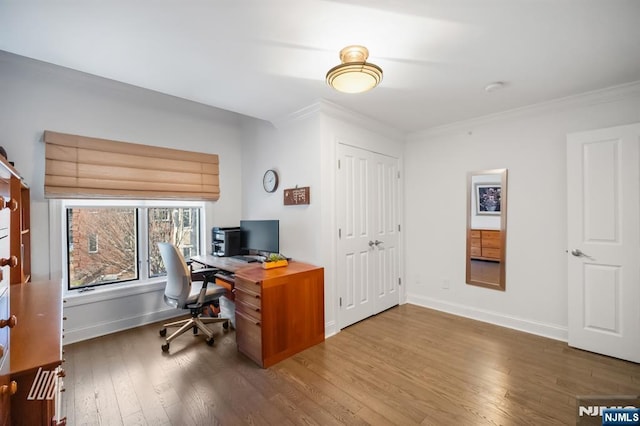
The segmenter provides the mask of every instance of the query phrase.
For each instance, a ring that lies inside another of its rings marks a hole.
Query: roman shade
[[[45,149],[45,198],[104,198],[131,199],[171,199],[216,201],[219,197],[219,164],[218,155],[201,153],[123,142],[45,131],[44,135]]]

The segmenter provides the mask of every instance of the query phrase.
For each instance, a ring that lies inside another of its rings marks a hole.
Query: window
[[[98,238],[97,234],[90,234],[88,237],[88,253],[97,253],[98,251]],[[70,246],[70,251],[74,250],[73,249],[73,245]]]
[[[167,274],[157,246],[157,242],[171,242],[181,249],[187,259],[201,253],[201,215],[204,208],[203,203],[178,202],[156,207],[157,202],[141,202],[134,206],[118,206],[121,202],[103,202],[104,205],[96,206],[97,202],[70,200],[63,204],[66,211],[66,269],[67,287],[71,290],[108,284],[129,282],[133,284]],[[140,267],[144,261],[148,267]]]

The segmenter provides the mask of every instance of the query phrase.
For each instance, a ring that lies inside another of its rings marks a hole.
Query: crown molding
[[[422,140],[426,137],[438,135],[445,133],[459,131],[466,131],[471,127],[480,126],[507,119],[512,119],[539,114],[546,114],[563,111],[572,108],[589,106],[617,101],[640,96],[640,80],[629,83],[605,88],[544,102],[534,104],[497,113],[465,120],[439,126],[412,133],[407,136],[407,140],[412,141]]]
[[[322,114],[359,127],[364,128],[392,139],[400,141],[405,141],[406,133],[384,124],[367,116],[354,111],[347,108],[324,99],[319,99],[310,105],[272,121],[271,122],[277,128],[281,128],[296,122],[303,120]]]

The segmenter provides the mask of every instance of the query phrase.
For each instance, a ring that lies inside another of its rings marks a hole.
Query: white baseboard
[[[173,318],[184,315],[184,311],[169,308],[161,311],[149,313],[138,316],[126,318],[121,318],[111,321],[91,324],[86,327],[68,330],[64,330],[63,344],[66,345],[113,333],[148,324]]]
[[[566,327],[519,318],[495,312],[480,309],[473,307],[430,298],[422,296],[408,295],[407,302],[417,305],[484,322],[525,332],[565,342],[568,341],[568,331]]]

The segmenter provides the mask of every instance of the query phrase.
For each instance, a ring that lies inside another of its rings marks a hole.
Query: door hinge
[[[402,225],[398,224],[398,232],[402,231],[401,230],[401,226]]]
[[[342,307],[342,299],[340,296],[339,301],[339,306]]]
[[[337,166],[338,164],[338,169],[342,168],[341,167],[341,161],[342,160],[338,159],[338,163]]]
[[[339,228],[338,232],[339,230],[338,235],[339,239],[341,239],[341,228]]]
[[[397,174],[397,178],[400,179],[400,171],[398,171]]]
[[[398,281],[399,285],[402,285],[402,282],[400,277],[399,276]]]

